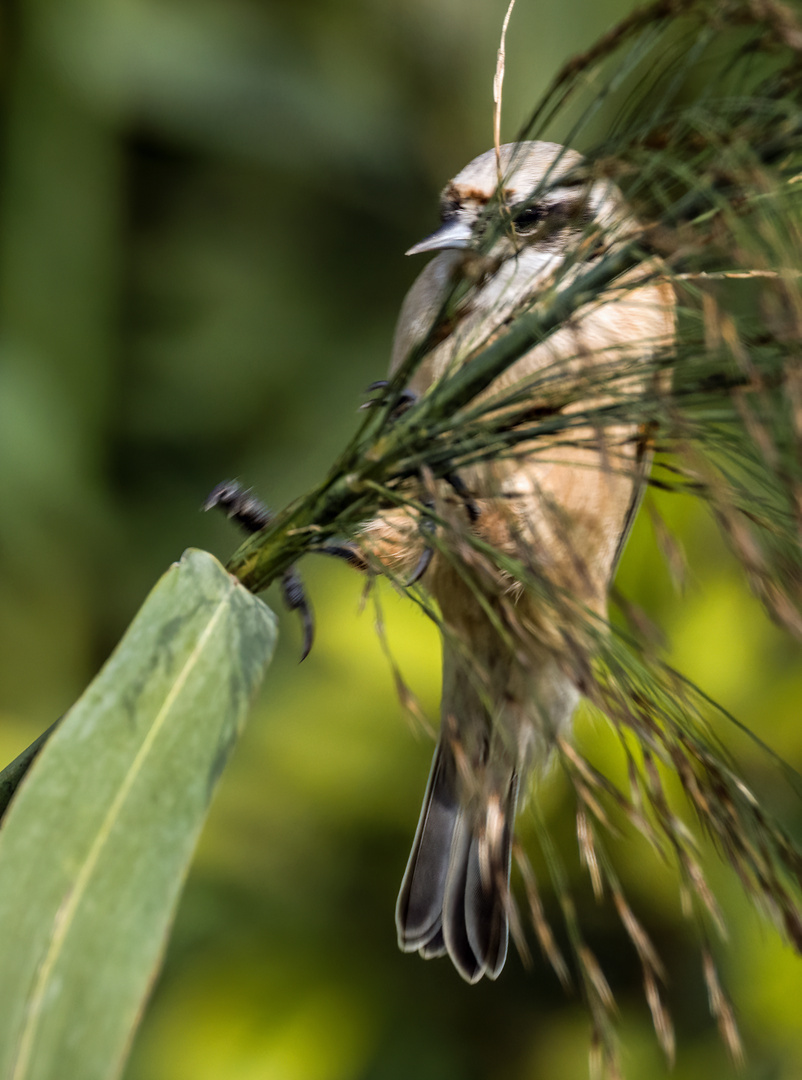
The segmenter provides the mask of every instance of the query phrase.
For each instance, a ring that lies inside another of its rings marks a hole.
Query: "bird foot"
[[[272,515],[266,506],[248,489],[243,488],[238,481],[230,480],[217,485],[203,504],[203,511],[220,508],[244,531],[251,535],[261,531],[270,523]],[[295,567],[291,566],[281,576],[282,599],[288,610],[297,611],[301,619],[303,640],[301,662],[308,656],[314,642],[314,617],[301,579]]]
[[[405,389],[399,395],[392,415],[395,419],[418,400],[418,394],[411,390]],[[386,395],[380,395],[363,402],[359,408],[363,410],[374,408],[386,402]],[[389,385],[389,380],[376,380],[365,389],[365,394],[371,394],[378,390],[385,390]]]
[[[470,523],[473,524],[480,518],[481,511],[461,477],[455,472],[450,472],[444,475],[444,479],[461,500],[468,516]]]
[[[252,534],[260,531],[268,525],[272,516],[265,505],[248,489],[243,488],[237,480],[226,480],[217,485],[204,502],[202,509],[208,511],[219,507],[247,533]]]
[[[442,477],[449,485],[462,502],[470,523],[473,524],[479,519],[481,511],[461,477],[455,472],[449,472]],[[420,581],[430,566],[434,553],[432,546],[427,542],[412,574],[404,585],[408,587]],[[436,528],[435,523],[425,519],[420,528],[434,534]],[[423,504],[432,510],[434,503],[429,499]]]

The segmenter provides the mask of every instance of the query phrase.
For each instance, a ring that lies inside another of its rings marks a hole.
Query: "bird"
[[[513,452],[460,468],[458,485],[435,484],[439,514],[455,524],[426,565],[422,583],[439,607],[443,644],[440,730],[415,836],[395,908],[399,948],[429,958],[447,955],[466,982],[497,978],[506,962],[513,914],[510,877],[516,815],[536,778],[545,772],[556,738],[567,732],[582,694],[582,671],[576,660],[577,610],[606,618],[609,588],[642,495],[651,460],[648,425],[624,418],[599,430],[577,421],[567,434],[520,444]],[[410,395],[424,396],[547,291],[571,280],[600,250],[622,242],[640,228],[618,187],[607,177],[594,175],[578,152],[555,143],[522,140],[477,156],[446,185],[440,198],[440,226],[406,254],[434,254],[410,288],[400,310],[391,354],[390,378],[423,340],[434,342],[409,380]],[[635,393],[656,377],[650,361],[676,337],[673,286],[652,267],[648,275],[624,277],[518,359],[483,392],[489,407],[510,395],[535,410],[546,406],[570,421],[614,392]],[[427,536],[414,510],[402,507],[381,512],[363,526],[360,543],[371,558],[401,577],[419,564]],[[526,564],[543,587],[522,584],[478,556],[465,533]],[[433,338],[431,333],[456,279],[470,282],[467,299]],[[489,234],[492,206],[502,206],[497,233]]]

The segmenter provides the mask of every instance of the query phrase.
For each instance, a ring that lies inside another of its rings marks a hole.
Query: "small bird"
[[[399,946],[427,958],[447,954],[467,982],[499,976],[507,955],[512,906],[509,885],[515,816],[533,777],[547,762],[555,737],[567,729],[581,695],[581,679],[569,643],[577,627],[554,616],[559,607],[606,616],[608,590],[640,500],[651,457],[646,426],[622,419],[599,430],[581,421],[554,437],[520,444],[514,451],[459,470],[462,501],[440,480],[437,510],[455,523],[427,566],[422,582],[440,606],[443,632],[443,678],[440,734],[396,911]],[[473,280],[473,289],[412,376],[409,389],[420,397],[550,288],[560,288],[583,263],[639,229],[619,189],[608,179],[582,175],[583,160],[576,152],[551,142],[520,142],[477,156],[444,189],[440,202],[441,226],[406,254],[436,252],[404,299],[395,333],[390,375],[429,333],[457,276]],[[543,405],[567,419],[607,400],[606,394],[633,393],[656,377],[644,362],[675,339],[674,294],[669,282],[654,275],[634,280],[631,273],[519,359],[484,392],[488,400],[513,391],[534,410]],[[419,564],[426,534],[412,510],[387,510],[364,527],[361,542],[376,559],[402,577]],[[544,602],[544,590],[525,587],[482,560],[465,540],[466,531],[525,564],[559,602]],[[476,252],[489,222],[488,203],[501,199],[507,223],[488,251]],[[593,233],[597,242],[581,245]]]

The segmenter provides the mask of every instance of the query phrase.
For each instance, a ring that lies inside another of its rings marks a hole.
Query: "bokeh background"
[[[384,373],[397,308],[420,265],[402,252],[436,224],[436,194],[446,179],[492,142],[492,82],[503,0],[8,0],[0,10],[0,184],[0,760],[7,762],[72,703],[101,664],[160,573],[190,544],[227,556],[238,541],[229,523],[198,512],[205,495],[222,477],[239,476],[277,507],[317,480],[353,429],[363,388]],[[587,1069],[588,1022],[577,996],[565,996],[534,945],[528,967],[513,954],[498,983],[465,987],[446,961],[427,963],[396,951],[392,910],[418,813],[433,743],[399,706],[385,646],[433,719],[437,714],[439,659],[436,635],[408,602],[380,589],[385,645],[353,571],[309,558],[303,572],[317,613],[318,644],[300,668],[298,625],[283,616],[281,645],[258,708],[219,789],[184,895],[165,963],[134,1046],[125,1080],[397,1080],[582,1077]],[[802,766],[800,651],[763,616],[702,509],[673,498],[660,506],[685,543],[691,571],[683,593],[672,588],[648,514],[642,514],[619,576],[619,587],[663,627],[672,661],[795,765]],[[750,1054],[744,1077],[797,1080],[802,1073],[802,962],[744,902],[733,876],[709,854],[708,865],[730,925],[730,939],[716,950]],[[630,900],[662,952],[669,972],[668,998],[678,1029],[677,1080],[735,1076],[709,1017],[694,935],[682,917],[673,873],[630,842],[616,853]],[[632,1079],[667,1074],[651,1031],[633,950],[609,907],[596,904],[578,862],[570,791],[557,771],[541,782],[540,803],[563,853],[585,930],[619,1000],[624,1065]],[[631,8],[627,0],[518,0],[508,43],[504,136],[511,139],[558,66]],[[583,715],[577,727],[581,747],[615,768],[615,748],[602,722]],[[777,769],[743,737],[736,744],[751,780],[773,790]],[[778,789],[773,801],[790,831],[802,834],[801,806]],[[543,880],[547,914],[558,924],[556,901]]]

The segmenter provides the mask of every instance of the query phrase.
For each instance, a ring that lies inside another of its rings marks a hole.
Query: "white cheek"
[[[538,292],[538,284],[545,284],[560,265],[563,259],[563,255],[530,247],[522,250],[518,255],[508,258],[490,281],[489,280],[476,296],[478,306],[485,310],[496,307],[500,304],[513,306],[526,296]]]

